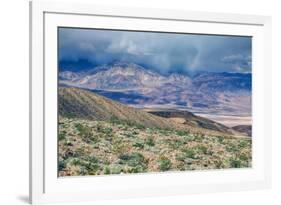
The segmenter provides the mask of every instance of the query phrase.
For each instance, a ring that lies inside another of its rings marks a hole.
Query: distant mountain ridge
[[[155,107],[159,106],[187,108],[201,112],[240,113],[251,114],[251,97],[252,77],[251,73],[220,73],[202,72],[192,77],[186,75],[173,73],[169,75],[162,75],[156,72],[147,69],[139,65],[133,63],[121,62],[116,61],[110,64],[98,66],[93,69],[79,72],[63,71],[59,73],[59,81],[60,85],[76,87],[91,90],[114,100],[137,107]]]

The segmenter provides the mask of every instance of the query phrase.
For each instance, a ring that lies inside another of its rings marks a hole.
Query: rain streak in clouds
[[[118,31],[106,30],[86,29],[59,28],[59,55],[60,69],[72,65],[76,66],[80,69],[88,69],[98,65],[110,63],[116,60],[130,62],[139,64],[149,69],[162,73],[190,73],[199,71],[220,72],[251,72],[251,37],[226,36],[210,35],[176,34],[167,33],[145,32]]]

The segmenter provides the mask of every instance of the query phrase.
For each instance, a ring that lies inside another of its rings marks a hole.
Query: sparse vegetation
[[[146,144],[149,146],[154,146],[155,144],[154,138],[152,136],[148,136],[148,138],[146,140]]]
[[[158,161],[159,163],[159,168],[161,171],[165,171],[169,170],[172,166],[172,164],[170,160],[171,159],[166,158],[168,157],[163,156],[162,155]]]
[[[169,171],[176,171],[233,168],[251,167],[251,138],[241,138],[218,136],[211,136],[199,134],[192,134],[185,131],[171,130],[156,128],[144,128],[135,124],[133,125],[119,120],[113,119],[106,121],[85,120],[74,118],[65,118],[59,117],[59,133],[58,137],[59,143],[59,158],[58,167],[60,176],[97,175],[106,174],[135,173]]]
[[[179,136],[185,136],[189,134],[187,131],[179,130],[175,132],[177,133],[176,134]]]

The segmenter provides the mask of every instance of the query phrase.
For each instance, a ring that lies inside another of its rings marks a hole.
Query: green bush
[[[136,127],[137,128],[141,130],[144,130],[145,128],[145,126],[140,124],[137,124]]]
[[[204,145],[198,145],[196,148],[198,151],[204,154],[208,154],[208,148]]]
[[[133,133],[129,132],[125,132],[124,134],[123,132],[123,135],[129,138],[135,138],[136,137]]]
[[[180,161],[184,161],[186,158],[185,154],[184,153],[180,153],[176,155],[176,160]]]
[[[110,143],[112,144],[111,149],[114,153],[121,155],[129,150],[131,145],[130,145],[126,143],[124,143],[124,141],[122,139],[118,138],[114,138],[112,142]]]
[[[128,169],[129,174],[130,173],[140,173],[145,171],[143,167],[144,166],[138,165],[136,166]]]
[[[218,159],[219,160],[215,160],[214,163],[216,168],[219,169],[224,168],[224,164],[222,160]]]
[[[149,136],[146,140],[146,144],[149,146],[154,146],[155,145],[154,138],[151,136]]]
[[[158,131],[161,135],[168,136],[169,135],[171,131],[167,129],[161,129]]]
[[[110,168],[107,166],[104,168],[104,174],[106,175],[111,174]]]
[[[195,153],[194,148],[186,148],[182,150],[185,155],[186,158],[190,158],[195,159],[196,157],[195,158],[196,152]]]
[[[85,126],[79,123],[78,122],[75,126],[78,131],[80,136],[85,139],[87,139],[91,138],[93,134],[92,135],[92,131],[91,128],[85,125]]]
[[[143,167],[144,168],[146,168],[146,161],[143,155],[139,153],[133,153],[129,154],[123,154],[119,156],[119,159],[121,159],[121,163],[124,163],[132,167],[135,167],[139,165]]]
[[[58,136],[58,140],[61,141],[66,139],[66,133],[67,132],[64,131],[60,132]]]
[[[111,122],[109,123],[115,124],[119,124],[126,125],[132,127],[136,127],[138,129],[145,129],[145,126],[141,124],[136,123],[128,120],[123,120],[118,118],[114,116],[112,116],[109,121]]]
[[[58,170],[61,171],[65,169],[66,168],[66,164],[64,160],[59,160],[58,165]]]
[[[142,142],[135,142],[133,145],[134,147],[141,148],[141,149],[144,148],[144,143]]]
[[[224,144],[224,139],[226,139],[222,136],[217,136],[217,139],[220,144]]]
[[[238,146],[234,144],[230,143],[226,146],[226,150],[229,152],[233,152],[234,153],[235,152],[239,152]]]
[[[169,140],[171,139],[167,140],[167,142],[172,149],[177,149],[181,147],[182,145],[183,147],[184,141],[182,140],[175,139],[171,140]]]
[[[159,164],[159,168],[161,171],[165,171],[169,170],[172,166],[172,164],[170,160],[166,157],[165,156],[161,156],[159,160],[158,159]]]
[[[194,140],[198,142],[202,142],[203,138],[204,140],[204,135],[200,134],[195,134],[194,136]]]
[[[111,166],[111,174],[120,174],[122,171],[122,167],[121,166],[117,164],[118,165],[114,164]]]
[[[113,131],[114,130],[110,127],[106,127],[102,129],[102,132],[107,135],[111,135]]]
[[[177,130],[176,133],[178,136],[184,136],[189,135],[189,132],[181,130]]]
[[[244,161],[248,161],[249,160],[249,156],[247,154],[243,153],[240,153],[242,154],[238,154],[240,155],[238,156],[240,160]]]
[[[248,142],[245,140],[241,140],[239,143],[239,147],[242,148],[244,148],[248,146]]]
[[[73,165],[81,167],[80,168],[80,174],[83,175],[95,175],[100,168],[100,166],[98,162],[98,159],[92,156],[79,156],[81,157],[72,158],[70,163]]]
[[[240,168],[241,166],[242,165],[240,160],[236,158],[231,158],[230,161],[230,167],[233,168]]]

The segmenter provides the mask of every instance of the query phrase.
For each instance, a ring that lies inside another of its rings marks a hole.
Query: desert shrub
[[[58,140],[61,141],[66,139],[66,132],[65,131],[61,131],[58,136]]]
[[[102,129],[102,132],[107,135],[111,135],[113,131],[114,130],[110,127],[106,127]]]
[[[121,125],[119,124],[126,125],[132,127],[136,127],[138,129],[145,129],[145,126],[141,124],[140,124],[127,120],[120,119],[114,116],[112,116],[109,121],[111,121],[109,122],[113,124],[117,124]]]
[[[204,140],[204,135],[200,134],[195,134],[194,136],[194,140],[198,142],[202,142],[203,138]]]
[[[133,144],[134,147],[141,148],[141,149],[144,148],[144,142],[140,141],[136,142]]]
[[[180,153],[176,155],[176,160],[180,161],[184,161],[186,157],[184,153]]]
[[[77,148],[76,151],[76,155],[79,156],[85,155],[85,146],[81,145],[83,146]]]
[[[246,155],[248,154],[242,153],[239,155],[239,159],[241,160],[246,161],[250,158]]]
[[[222,160],[218,159],[219,160],[215,160],[214,163],[216,168],[219,169],[224,168],[224,164]]]
[[[96,131],[98,132],[102,132],[103,128],[102,124],[99,122],[98,122],[96,126]]]
[[[95,175],[100,168],[100,166],[98,162],[98,159],[92,156],[83,156],[79,157],[73,158],[71,160],[71,164],[80,167],[80,174],[83,175],[87,175],[87,174],[91,175]]]
[[[178,170],[183,171],[185,170],[185,163],[181,162],[182,163],[179,163],[176,167]]]
[[[224,137],[222,136],[217,136],[217,140],[220,144],[224,144]]]
[[[81,162],[79,158],[73,158],[71,159],[70,160],[70,164],[71,164],[75,166],[77,166],[81,164]]]
[[[72,141],[68,140],[67,141],[66,140],[64,144],[67,146],[73,146],[73,145]]]
[[[195,153],[194,148],[186,148],[181,151],[183,152],[185,157],[188,158],[190,158],[195,159],[196,157],[196,151]]]
[[[137,124],[136,127],[137,129],[144,130],[145,128],[145,126],[140,124]]]
[[[248,146],[248,142],[246,140],[242,140],[240,141],[238,146],[241,148],[244,148]]]
[[[102,129],[101,132],[105,135],[105,139],[109,141],[112,141],[113,135],[114,137],[113,130],[113,129],[109,127],[106,127]]]
[[[240,168],[241,166],[242,165],[240,160],[236,158],[232,158],[228,161],[230,161],[230,167],[233,168]]]
[[[111,173],[110,169],[107,165],[104,169],[104,174],[107,175]]]
[[[160,129],[159,128],[158,133],[162,135],[167,136],[172,132],[174,132],[170,129],[168,129],[162,128],[164,129]]]
[[[80,167],[79,175],[83,176],[88,175],[88,172],[85,167]]]
[[[59,160],[58,165],[58,170],[61,171],[65,169],[66,168],[66,164],[64,160]]]
[[[203,145],[198,145],[196,148],[197,150],[203,154],[208,154],[208,150],[207,146]]]
[[[128,169],[127,171],[130,173],[140,173],[145,171],[144,167],[140,165],[137,165],[137,166],[129,168]]]
[[[109,123],[116,124],[123,124],[121,120],[114,116],[112,116],[109,121],[111,122]]]
[[[238,152],[239,151],[238,146],[232,143],[229,143],[226,147],[226,151],[234,153],[234,152]]]
[[[195,141],[195,139],[194,135],[191,134],[187,135],[181,136],[184,142],[187,143],[185,142]]]
[[[122,130],[124,131],[128,131],[129,130],[129,126],[125,125],[122,125]]]
[[[144,168],[146,168],[146,161],[143,155],[139,153],[132,153],[130,154],[123,154],[119,156],[119,159],[121,159],[121,163],[127,164],[128,165],[132,167],[135,167],[139,165],[143,167]]]
[[[151,136],[149,136],[146,140],[146,144],[149,146],[154,146],[155,144],[154,138]]]
[[[123,135],[129,138],[134,138],[136,136],[131,132],[126,132],[124,133],[123,134]]]
[[[124,141],[123,140],[119,138],[115,138],[111,143],[112,144],[111,149],[114,153],[118,154],[122,154],[121,155],[129,150],[131,145],[127,144],[129,143],[124,143]]]
[[[181,130],[177,130],[176,133],[176,135],[180,136],[184,136],[189,135],[189,132],[187,131]]]
[[[120,174],[122,171],[122,167],[121,166],[117,164],[113,164],[111,167],[111,174]]]
[[[92,132],[91,128],[85,125],[80,124],[82,123],[77,123],[75,126],[78,131],[80,136],[85,139],[88,139],[92,137]]]
[[[172,149],[177,149],[181,147],[182,145],[183,147],[184,141],[176,139],[173,139],[168,141],[167,142]]]
[[[89,162],[90,163],[97,163],[100,161],[94,156],[83,156],[82,159]]]
[[[166,171],[170,169],[172,167],[172,163],[171,162],[167,157],[163,156],[162,155],[158,161],[159,165],[159,169],[162,171]]]

